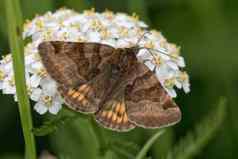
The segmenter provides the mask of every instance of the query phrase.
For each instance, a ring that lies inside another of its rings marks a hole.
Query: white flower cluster
[[[57,114],[63,104],[63,100],[58,93],[56,88],[56,84],[49,76],[42,65],[37,48],[41,42],[53,40],[83,42],[95,42],[107,44],[117,48],[131,47],[137,44],[141,47],[149,48],[151,49],[141,49],[137,56],[139,60],[145,63],[148,68],[154,71],[159,81],[169,94],[172,97],[176,97],[175,87],[180,89],[182,88],[186,93],[190,91],[189,77],[186,72],[180,70],[185,66],[184,59],[179,55],[180,49],[173,44],[167,42],[160,32],[154,30],[148,31],[146,30],[147,26],[144,22],[138,20],[137,15],[129,16],[123,13],[119,13],[115,14],[110,11],[106,11],[102,13],[95,12],[94,9],[84,11],[83,13],[78,13],[68,9],[61,9],[53,13],[49,12],[42,16],[37,16],[31,21],[25,22],[23,35],[24,39],[30,39],[30,41],[25,47],[24,53],[25,57],[26,78],[28,91],[31,100],[36,102],[34,108],[39,114],[43,114],[48,111],[53,114]],[[13,94],[16,101],[16,92],[14,80],[11,55],[6,55],[0,62],[0,87],[4,94]],[[145,31],[150,33],[144,35]]]

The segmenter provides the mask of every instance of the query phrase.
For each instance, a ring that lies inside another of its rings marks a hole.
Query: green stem
[[[22,32],[22,16],[18,0],[5,0],[6,15],[7,19],[8,27],[9,41],[11,49],[13,61],[14,74],[16,87],[17,97],[19,106],[19,110],[21,121],[23,132],[25,143],[25,150],[26,154],[25,154],[27,159],[36,159],[36,154],[35,141],[34,136],[32,132],[32,128],[33,128],[31,112],[29,99],[28,98],[27,89],[25,79],[24,55],[23,51],[24,51],[23,47]]]
[[[136,159],[144,159],[148,151],[153,144],[154,142],[155,144],[155,142],[165,131],[166,130],[161,130],[159,131],[152,136],[146,143],[142,149],[138,154],[136,157]]]

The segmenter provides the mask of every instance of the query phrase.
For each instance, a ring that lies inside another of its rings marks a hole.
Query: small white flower
[[[42,95],[39,101],[35,104],[34,108],[38,113],[42,115],[43,114],[44,114],[48,111],[52,114],[57,114],[62,107],[62,102],[59,96],[51,97],[52,96]]]
[[[185,93],[189,93],[190,92],[190,88],[189,77],[187,73],[185,72],[179,72],[178,75],[177,79],[181,86],[180,87],[181,89],[182,87]]]
[[[3,70],[3,66],[4,65],[0,64],[0,89],[4,88],[3,87],[3,82],[5,77],[4,68]]]
[[[35,105],[34,108],[39,114],[43,114],[47,112],[48,111],[52,114],[57,114],[60,109],[61,109],[63,102],[63,101],[57,92],[57,87],[55,81],[54,81],[50,78],[49,77],[42,79],[42,80],[40,84],[42,88],[43,89],[39,89],[39,88],[34,90],[31,97],[32,99],[38,101]]]

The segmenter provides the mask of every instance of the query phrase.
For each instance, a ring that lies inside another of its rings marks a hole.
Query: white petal
[[[14,101],[17,102],[18,102],[18,99],[16,93],[14,96]]]
[[[50,108],[49,106],[49,111],[50,113],[55,115],[56,114],[57,114],[62,107],[61,103],[57,102],[53,102],[53,104]]]
[[[179,70],[179,69],[176,63],[175,63],[171,61],[167,61],[166,64],[171,67],[171,68],[175,70]]]
[[[152,56],[147,50],[143,49],[142,50],[141,49],[137,55],[137,58],[142,61],[147,60],[151,60],[154,58]]]
[[[3,94],[16,94],[16,88],[11,86],[9,83],[9,82],[6,78],[6,82],[5,79],[2,86],[3,88],[2,87],[3,90]]]
[[[36,103],[34,107],[34,110],[40,114],[41,115],[45,114],[46,113],[48,109],[47,106],[45,106],[41,101],[37,103]]]
[[[183,57],[179,56],[177,61],[178,65],[178,66],[183,67],[185,67],[185,61]]]
[[[42,78],[36,74],[35,74],[31,76],[30,79],[30,84],[31,86],[36,88],[37,87],[38,87]]]
[[[40,84],[43,88],[44,94],[50,96],[55,96],[55,95],[57,92],[57,85],[55,81],[52,81],[54,80],[48,77],[47,77],[43,79],[42,80]]]
[[[100,39],[100,34],[97,32],[89,32],[87,33],[88,37],[88,40],[91,42],[100,42],[101,38]]]
[[[181,89],[182,87],[182,83],[177,80],[175,80],[175,84],[177,88]]]
[[[33,89],[32,93],[30,97],[33,101],[38,101],[40,99],[42,92],[43,91],[39,88],[35,88],[37,89]]]
[[[171,59],[169,55],[167,55],[160,53],[160,57],[165,61],[166,61]]]
[[[3,82],[0,81],[0,89],[3,89]]]
[[[147,61],[144,63],[152,72],[156,66],[151,62],[150,61]]]
[[[189,93],[190,91],[190,84],[188,83],[184,84],[183,85],[183,89],[185,93]]]
[[[165,88],[165,89],[169,95],[173,98],[175,98],[177,96],[176,92],[173,88],[169,89]]]

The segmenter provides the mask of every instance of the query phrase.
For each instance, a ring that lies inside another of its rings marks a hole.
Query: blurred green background
[[[191,94],[185,95],[181,92],[176,100],[182,109],[183,115],[182,121],[165,134],[156,144],[149,153],[156,159],[166,153],[181,138],[186,135],[187,131],[192,130],[195,124],[199,122],[206,115],[216,109],[216,103],[220,96],[225,96],[228,102],[226,106],[227,115],[225,121],[216,135],[195,158],[200,159],[231,159],[238,158],[238,126],[237,122],[238,106],[238,39],[238,1],[234,0],[143,0],[123,0],[117,1],[103,0],[21,0],[23,14],[25,19],[31,19],[37,14],[41,14],[47,11],[53,11],[63,6],[80,11],[86,8],[95,7],[96,11],[104,11],[106,8],[116,12],[125,12],[130,14],[135,12],[154,29],[159,30],[169,41],[180,45],[182,54],[185,58],[187,65],[186,69],[190,76],[192,87]],[[88,131],[90,132],[87,121],[80,120],[68,125],[62,128],[50,136],[46,137],[37,138],[37,146],[39,151],[47,149],[55,153],[70,154],[77,157],[72,158],[89,158],[94,155],[92,152],[95,145],[94,137],[89,137]],[[24,146],[17,106],[13,101],[13,97],[0,94],[0,104],[1,108],[0,115],[0,156],[11,154],[23,154],[24,150]],[[139,144],[143,143],[153,131],[138,129],[129,133],[119,134],[104,130],[109,137],[118,138],[124,138],[133,140]],[[4,7],[2,0],[0,2],[0,53],[3,55],[9,52]],[[36,125],[41,117],[34,112],[33,113]]]

